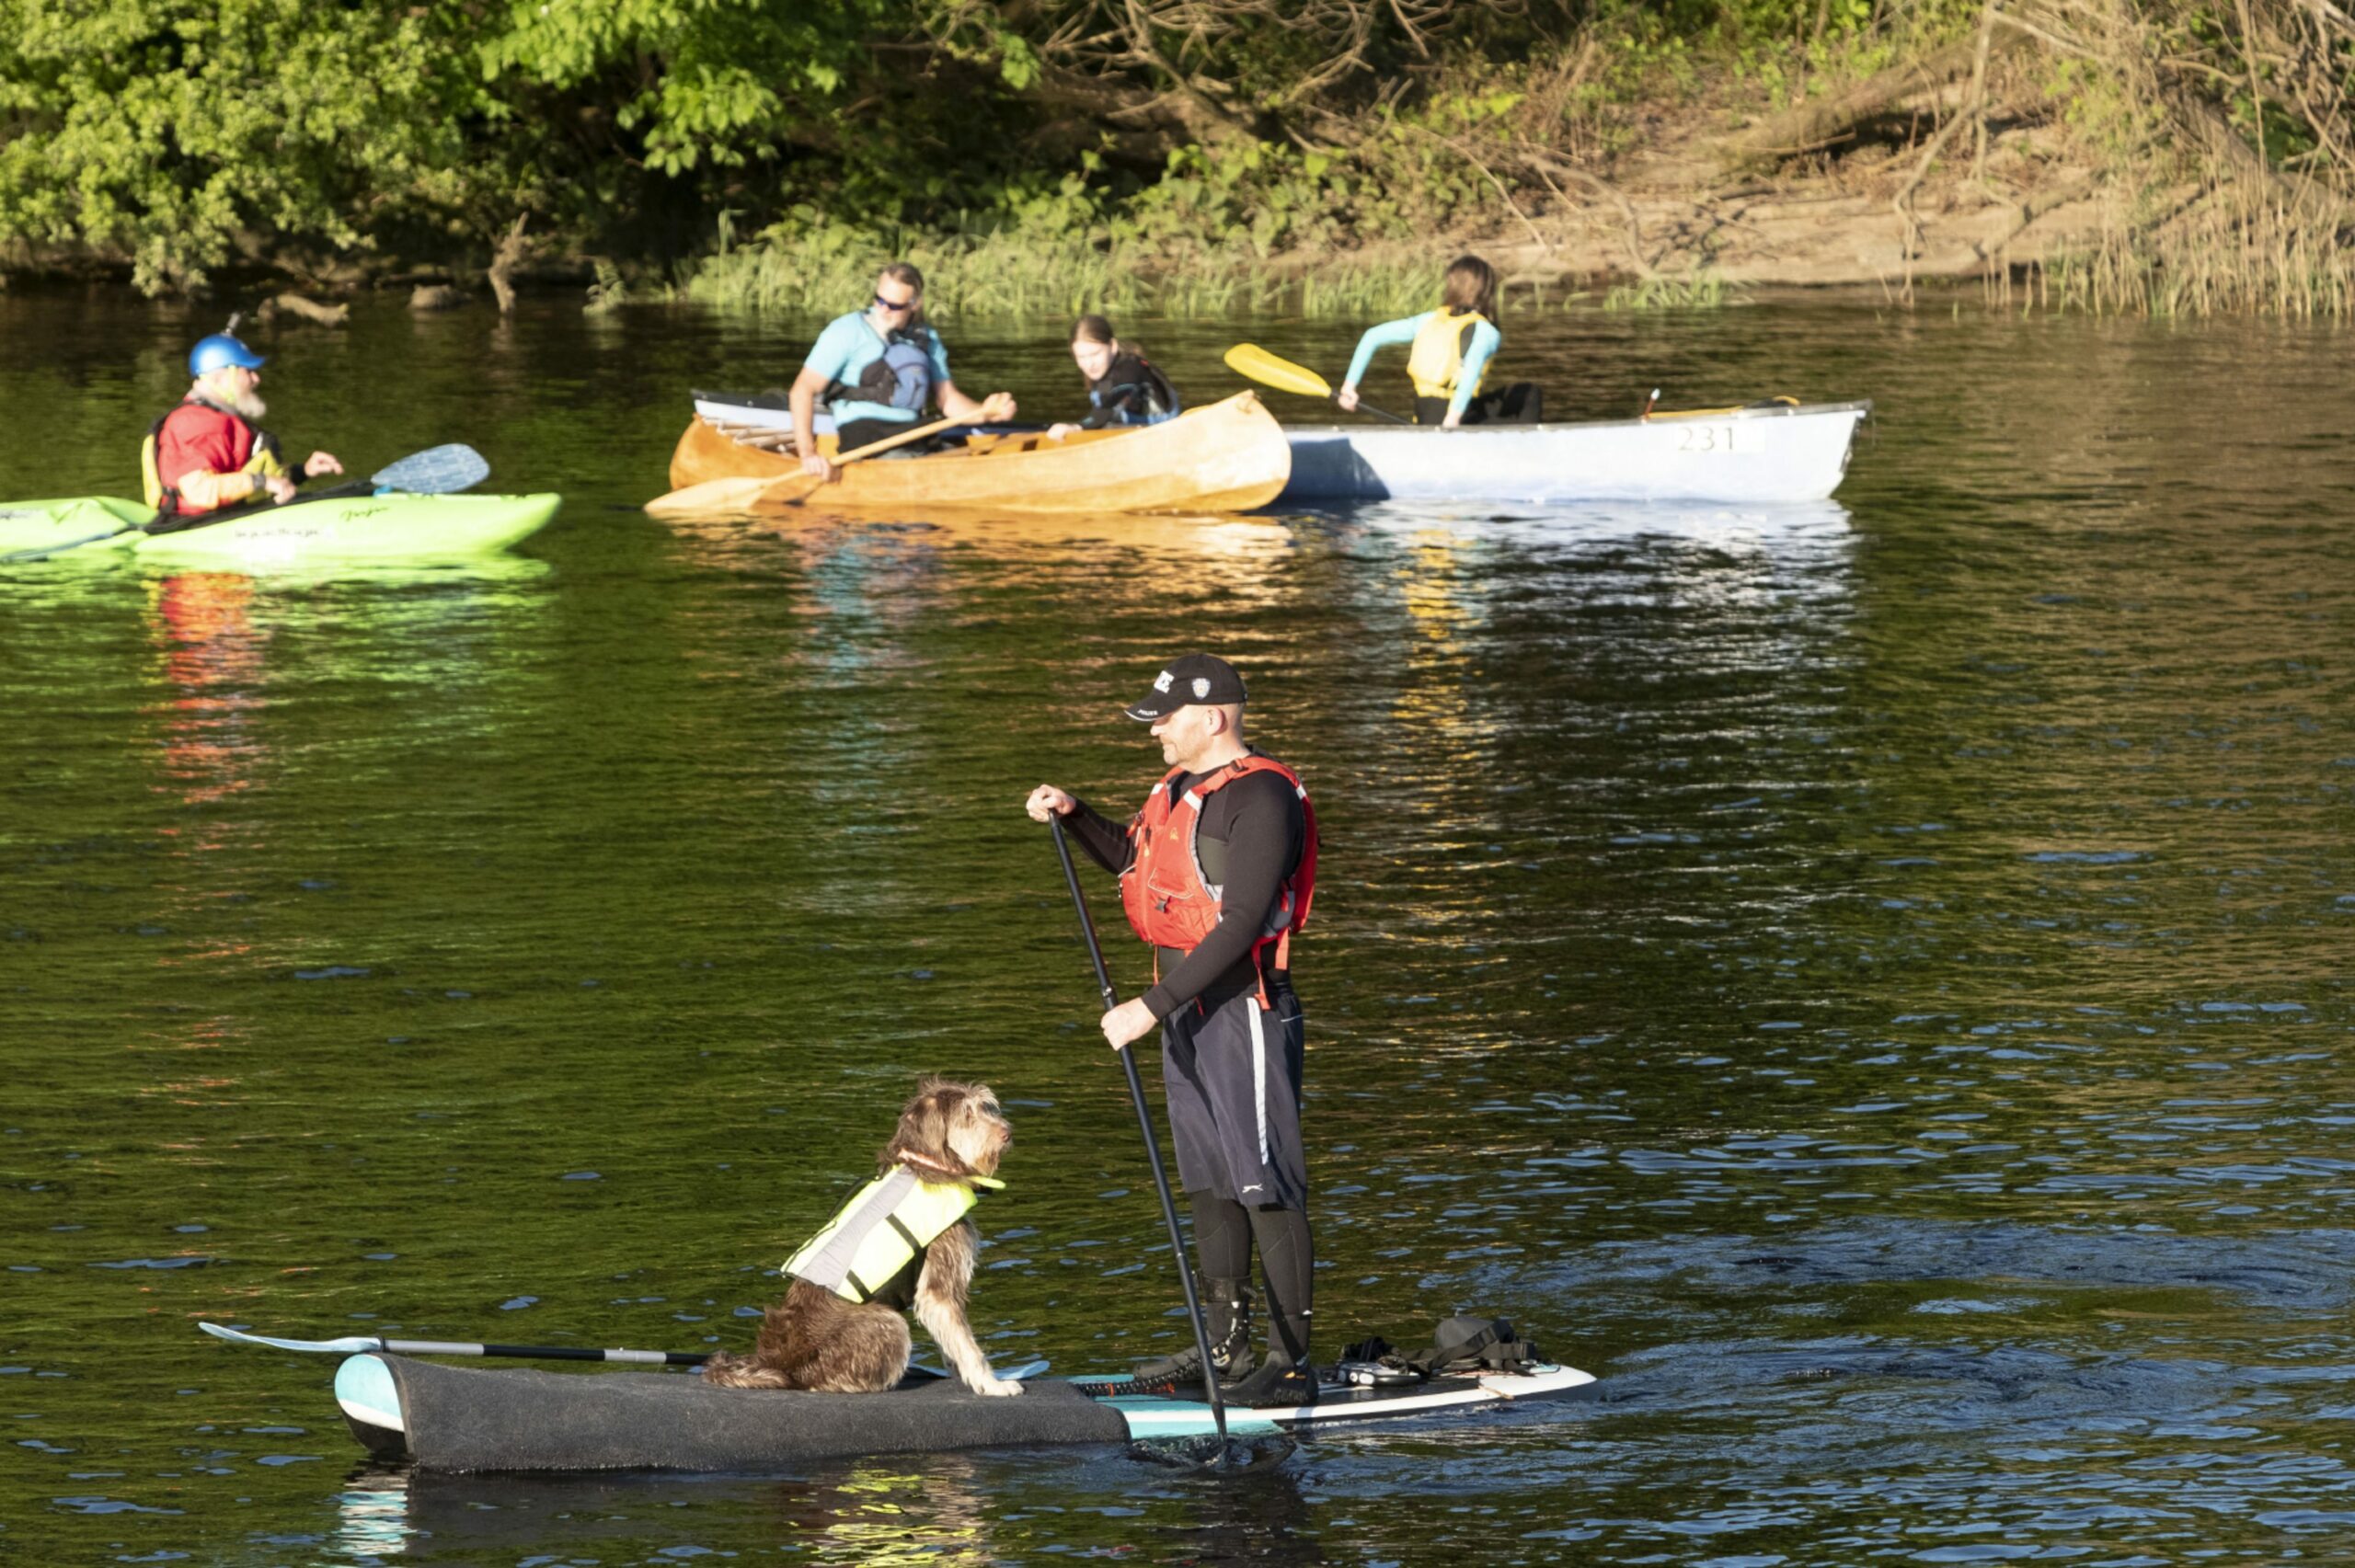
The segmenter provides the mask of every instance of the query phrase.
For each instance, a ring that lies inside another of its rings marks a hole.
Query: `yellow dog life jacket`
[[[1455,395],[1463,359],[1468,350],[1476,326],[1488,321],[1482,314],[1469,311],[1452,315],[1445,307],[1432,312],[1412,341],[1407,369],[1418,397],[1451,398]],[[1479,383],[1476,378],[1469,392],[1476,396]]]
[[[874,1179],[856,1193],[821,1230],[805,1242],[783,1265],[786,1275],[820,1286],[856,1304],[879,1299],[903,1308],[913,1300],[914,1284],[929,1244],[965,1218],[979,1199],[973,1187],[1002,1189],[1003,1182],[977,1175],[959,1181],[925,1181],[906,1165],[897,1166]]]

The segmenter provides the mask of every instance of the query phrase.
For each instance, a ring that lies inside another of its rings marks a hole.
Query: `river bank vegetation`
[[[0,272],[107,271],[155,294],[224,292],[267,275],[327,292],[423,277],[579,280],[601,304],[653,297],[819,311],[856,298],[879,257],[914,257],[945,310],[1381,313],[1427,303],[1439,251],[1477,244],[1507,265],[1517,302],[1704,303],[1740,284],[1863,284],[1902,299],[1931,280],[1973,280],[1990,302],[2101,311],[2344,315],[2355,308],[2355,18],[2335,0],[439,0],[320,7],[286,0],[0,0]]]

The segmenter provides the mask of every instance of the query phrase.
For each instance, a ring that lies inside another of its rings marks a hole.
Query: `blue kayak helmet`
[[[257,371],[266,363],[266,357],[257,353],[233,335],[224,332],[212,335],[201,339],[191,350],[188,361],[191,375],[200,377],[220,369],[233,367]]]

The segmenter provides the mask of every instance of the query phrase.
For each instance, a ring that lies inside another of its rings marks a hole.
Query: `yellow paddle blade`
[[[765,490],[776,480],[753,477],[733,477],[706,481],[668,493],[646,504],[645,510],[657,519],[695,521],[745,516],[758,506]]]
[[[1307,396],[1327,398],[1334,395],[1328,382],[1308,368],[1279,357],[1253,344],[1239,344],[1226,351],[1223,361],[1240,375],[1272,387]]]

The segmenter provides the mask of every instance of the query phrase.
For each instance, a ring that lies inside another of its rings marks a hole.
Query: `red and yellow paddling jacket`
[[[1304,832],[1298,865],[1285,881],[1250,954],[1260,977],[1260,1001],[1267,1002],[1265,949],[1273,944],[1276,968],[1289,969],[1289,940],[1307,921],[1315,880],[1318,838],[1315,808],[1296,773],[1280,761],[1253,751],[1173,797],[1172,786],[1185,770],[1174,769],[1159,782],[1129,828],[1135,856],[1120,878],[1124,908],[1132,927],[1143,940],[1156,946],[1191,951],[1220,923],[1223,884],[1212,882],[1203,866],[1197,841],[1202,805],[1207,796],[1251,773],[1275,772],[1291,784],[1302,805]]]
[[[190,396],[155,422],[142,446],[142,469],[146,504],[166,512],[192,516],[250,498],[265,490],[265,478],[288,475],[276,439],[233,412],[201,397]]]

